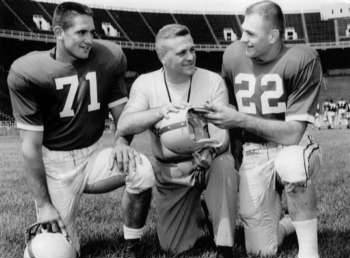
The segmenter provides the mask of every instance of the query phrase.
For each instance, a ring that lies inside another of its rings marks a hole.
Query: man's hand
[[[203,115],[207,120],[209,122],[215,125],[220,128],[225,129],[229,129],[235,127],[237,127],[240,122],[240,115],[241,115],[234,106],[230,105],[214,104],[208,103],[204,106],[211,112],[205,113]]]
[[[29,226],[26,230],[25,235],[25,240],[27,244],[35,235],[36,235],[43,232],[56,233],[61,233],[68,239],[69,239],[68,232],[67,234],[66,228],[57,210],[52,204],[48,203],[40,207],[38,205],[37,208],[37,222]]]
[[[59,214],[56,208],[50,203],[46,203],[43,205],[37,205],[37,222],[41,223],[49,221],[59,220],[61,219]]]
[[[128,174],[130,170],[131,171],[135,171],[136,169],[136,164],[138,163],[142,163],[142,160],[140,155],[136,150],[129,146],[125,144],[119,143],[117,143],[114,148],[109,159],[109,168],[112,170],[116,164],[118,170],[125,174]]]
[[[70,239],[62,220],[54,220],[52,221],[42,222],[40,223],[38,222],[31,225],[26,229],[25,234],[25,242],[26,244],[38,234],[46,232],[51,233],[59,233],[63,234],[65,238],[69,241],[70,241]]]
[[[192,177],[194,181],[194,186],[198,188],[200,190],[204,190],[206,187],[207,176],[207,172],[214,158],[214,157],[209,147],[204,149],[193,153],[193,163],[194,167],[192,173]]]
[[[206,148],[200,151],[197,151],[192,154],[193,158],[193,162],[195,167],[200,167],[206,169],[208,169],[210,166],[213,160],[213,156],[212,153],[209,148]]]
[[[161,118],[169,118],[169,113],[173,112],[176,113],[180,112],[178,111],[187,107],[187,104],[183,104],[177,105],[170,103],[159,107],[159,114]]]
[[[192,179],[194,183],[194,185],[197,189],[201,191],[205,189],[206,187],[206,179],[207,171],[205,168],[199,167],[197,167],[193,169],[192,174]]]

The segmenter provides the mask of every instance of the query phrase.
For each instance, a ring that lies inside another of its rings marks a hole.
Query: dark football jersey
[[[337,108],[340,109],[346,109],[347,103],[347,102],[343,100],[339,100],[338,102],[337,100]]]
[[[317,52],[308,47],[303,46],[299,46],[291,48],[284,47],[278,57],[271,61],[267,62],[262,62],[254,61],[245,55],[245,45],[241,42],[235,42],[227,48],[224,54],[222,72],[228,87],[232,87],[234,98],[233,102],[237,107],[239,111],[258,117],[288,121],[292,120],[303,121],[313,123],[320,89],[322,82],[322,71],[320,62]],[[265,140],[250,133],[244,131],[244,137],[246,141],[257,142],[264,142]]]
[[[32,52],[18,59],[12,65],[8,77],[8,81],[13,109],[18,128],[26,130],[43,131],[43,145],[52,150],[69,150],[83,148],[89,146],[98,140],[103,133],[105,120],[108,109],[127,101],[124,75],[126,68],[126,59],[120,47],[114,43],[100,40],[95,40],[88,59],[76,61],[72,64],[60,62],[54,59],[54,49],[50,51],[40,51]]]
[[[330,101],[328,110],[331,112],[336,112],[337,110],[337,105],[335,103],[331,102]]]

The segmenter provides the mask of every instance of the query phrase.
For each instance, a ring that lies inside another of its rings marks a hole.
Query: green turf
[[[350,148],[350,130],[336,130],[311,130],[311,132],[321,145],[323,156],[323,165],[318,177],[318,183],[317,187],[319,198],[319,244],[321,258],[348,258],[350,254],[350,197],[350,158],[349,154]],[[14,258],[21,257],[24,246],[23,229],[35,220],[33,205],[28,189],[23,178],[25,172],[19,150],[19,139],[15,137],[0,137],[0,258]],[[83,257],[94,258],[120,257],[119,255],[124,246],[121,228],[120,201],[122,189],[103,195],[87,195],[83,197],[79,212],[78,225],[81,236],[82,251]],[[155,231],[155,225],[157,217],[153,207],[148,220],[143,242],[148,250],[145,257],[158,258],[168,256],[160,251]],[[187,258],[192,257],[199,257],[204,258],[215,257],[215,253],[208,240],[204,239],[195,250],[183,256]],[[296,236],[290,236],[284,243],[277,257],[284,258],[295,258],[297,251]],[[137,148],[151,157],[146,135],[139,135],[133,144]],[[242,229],[237,228],[237,244],[234,250],[237,257],[248,257],[244,254],[242,241]],[[105,145],[111,142],[111,135],[106,134],[103,139]]]

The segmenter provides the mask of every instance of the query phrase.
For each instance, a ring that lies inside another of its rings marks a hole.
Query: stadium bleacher
[[[342,18],[337,21],[338,27],[338,29],[340,40],[350,40],[350,18]]]
[[[109,11],[111,12],[113,16],[127,33],[132,41],[145,42],[153,42],[154,38],[154,36],[143,20],[138,12],[124,11]]]
[[[223,30],[226,28],[232,28],[233,31],[237,37],[237,38],[241,38],[241,33],[240,24],[238,24],[238,17],[235,15],[219,15],[221,16],[209,14],[211,15],[206,15],[207,18],[211,25],[212,25],[214,32],[220,43],[225,44],[226,42],[225,38],[224,37]]]
[[[173,17],[170,13],[159,13],[161,12],[154,13],[147,12],[143,13],[143,15],[155,32],[156,32],[162,27],[167,24],[175,23],[175,21]]]
[[[154,51],[154,36],[160,28],[166,24],[179,22],[187,25],[191,30],[198,52],[206,53],[211,52],[222,52],[228,44],[241,37],[241,25],[245,17],[239,12],[230,14],[226,13],[185,12],[153,10],[144,11],[137,9],[130,9],[100,8],[97,4],[93,7],[97,37],[116,41],[125,49]],[[3,42],[4,38],[13,39],[54,43],[54,38],[50,26],[52,19],[52,14],[56,5],[53,1],[40,2],[29,0],[0,0],[0,38]],[[342,49],[350,47],[350,18],[333,19],[323,20],[322,12],[288,11],[285,15],[286,28],[285,39],[286,43],[291,45],[298,44],[308,44],[320,51],[327,49]],[[9,66],[8,62],[3,64],[5,68]],[[4,56],[5,61],[10,58]]]
[[[305,43],[305,36],[302,21],[302,15],[300,14],[286,14],[285,17],[285,22],[286,28],[293,28],[295,31],[297,35],[297,38],[291,41],[291,40],[286,39],[286,42],[291,43]]]
[[[327,20],[325,21],[321,20],[321,16],[320,13],[308,13],[306,14],[305,15],[305,19],[309,41],[317,43],[318,42],[335,42],[334,20]]]
[[[210,28],[206,22],[203,16],[203,15],[180,14],[179,14],[174,14],[175,18],[178,23],[183,24],[191,28],[191,32],[193,36],[195,43],[200,44],[216,44],[216,42],[211,32]]]
[[[156,33],[163,25],[176,22],[184,24],[190,27],[196,43],[203,46],[198,50],[208,51],[217,49],[221,51],[233,40],[240,38],[241,34],[240,26],[244,18],[241,13],[233,14],[191,13],[151,12],[142,12],[139,10],[117,10],[97,8],[93,8],[95,13],[95,23],[98,37],[126,42],[123,47],[135,49],[148,49],[153,50],[152,44]],[[297,12],[293,13],[286,13],[285,18],[288,31],[286,35],[286,43],[293,44],[305,43],[310,44],[314,47],[324,48],[325,45],[336,45],[336,40],[343,41],[350,40],[350,23],[349,19],[341,19],[335,27],[335,20],[321,20],[321,13],[309,12]],[[48,33],[53,33],[46,27],[51,23],[52,13],[56,4],[26,0],[0,0],[0,6],[1,14],[0,23],[0,29],[28,32],[34,32],[43,34]],[[231,30],[234,35],[230,35],[228,39],[225,36],[225,30]],[[2,37],[6,37],[6,32],[2,31]]]

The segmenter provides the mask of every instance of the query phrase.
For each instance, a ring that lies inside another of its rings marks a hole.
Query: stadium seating
[[[338,29],[340,40],[349,40],[350,38],[350,18],[341,18],[343,19],[338,19]]]
[[[125,49],[142,51],[140,50],[154,51],[154,36],[162,26],[171,23],[181,23],[186,25],[190,28],[199,52],[222,52],[231,41],[241,38],[241,25],[245,19],[242,13],[233,14],[195,13],[164,12],[148,10],[144,12],[137,10],[129,9],[117,10],[97,8],[98,0],[94,8],[95,26],[98,38],[113,40],[120,44]],[[54,38],[49,27],[52,21],[53,12],[56,5],[55,3],[38,2],[29,0],[0,0],[0,37],[21,40],[28,40],[49,43],[54,43]],[[306,43],[318,49],[337,48],[345,48],[350,46],[350,18],[322,20],[321,13],[287,12],[285,16],[286,32],[284,36],[287,44],[302,44]],[[2,60],[10,59],[5,56]],[[44,44],[41,48],[47,48]],[[8,67],[7,63],[2,65]]]
[[[17,29],[17,30],[37,32],[44,33],[49,32],[47,33],[52,33],[51,30],[47,31],[48,30],[43,30],[38,27],[33,18],[34,15],[39,15],[51,25],[51,18],[48,13],[42,10],[37,2],[34,2],[22,0],[4,0],[0,2],[0,8],[3,8],[5,13],[7,17],[4,20],[5,24],[2,26],[6,26],[5,28]]]
[[[327,20],[325,21],[321,20],[321,16],[320,13],[306,13],[305,16],[305,20],[310,43],[319,42],[334,42],[335,40],[334,20]]]
[[[160,28],[166,24],[178,22],[187,25],[191,30],[194,37],[195,43],[214,46],[218,44],[224,45],[229,44],[232,39],[238,39],[242,36],[240,26],[244,18],[242,14],[217,14],[163,13],[150,11],[144,12],[128,10],[110,10],[94,8],[95,24],[96,30],[98,37],[114,40],[122,41],[126,41],[130,43],[129,48],[135,48],[134,42],[153,43],[155,35]],[[310,43],[316,46],[319,42],[321,47],[323,43],[333,43],[337,40],[342,41],[350,40],[350,18],[338,19],[338,34],[336,34],[336,28],[334,20],[321,20],[321,13],[304,13],[305,21],[305,29],[303,28],[302,13],[288,13],[285,15],[286,27],[287,27],[286,42],[294,44],[299,43]],[[2,0],[0,3],[0,29],[51,34],[50,26],[52,18],[52,14],[56,4],[23,0]],[[225,38],[224,31],[230,32],[229,38]]]
[[[238,24],[237,20],[237,16],[231,15],[206,15],[207,18],[213,28],[215,34],[218,39],[222,44],[229,43],[231,42],[226,42],[227,40],[226,41],[224,37],[223,30],[226,28],[232,28],[234,33],[236,34],[237,38],[241,38],[241,33],[240,24]]]
[[[4,1],[0,1],[0,17],[1,27],[5,29],[13,30],[28,31],[27,25],[23,23],[14,15],[13,11],[8,8],[12,8],[11,5],[12,7],[14,1],[6,1],[8,2]]]
[[[110,11],[114,17],[128,35],[132,41],[145,42],[153,42],[154,40],[154,36],[150,30],[142,19],[142,18],[138,12],[124,11]]]
[[[146,12],[142,14],[148,22],[151,27],[152,27],[154,32],[157,33],[161,27],[162,27],[167,24],[176,23],[176,22],[171,15],[172,14],[166,13],[152,13]],[[152,43],[154,40],[153,38]]]
[[[191,32],[193,36],[195,43],[200,44],[214,44],[216,43],[203,17],[203,15],[197,14],[198,15],[186,14],[174,14],[175,17],[178,22],[187,26],[191,29]]]
[[[305,43],[305,37],[302,23],[302,19],[301,14],[286,14],[285,16],[285,20],[286,28],[293,28],[295,31],[297,35],[297,39],[291,40],[286,39],[286,42],[289,43]]]
[[[117,27],[115,23],[112,18],[108,15],[106,10],[102,9],[95,8],[93,11],[94,11],[94,17],[96,33],[97,33],[98,37],[105,38],[109,38],[109,36],[105,34],[104,29],[103,31],[102,24],[105,23],[110,23],[112,26],[113,24],[116,29]],[[117,38],[120,39],[126,39],[122,36],[121,36]]]

